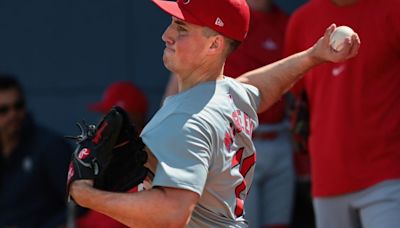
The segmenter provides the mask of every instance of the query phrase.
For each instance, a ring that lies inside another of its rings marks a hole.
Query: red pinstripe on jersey
[[[256,154],[254,153],[247,157],[242,160],[244,149],[245,148],[240,148],[236,153],[232,160],[232,168],[233,168],[239,164],[239,170],[242,176],[243,176],[243,180],[235,189],[236,201],[235,214],[238,218],[239,217],[243,215],[244,201],[240,196],[241,193],[246,190],[247,183],[246,182],[245,177],[248,172],[255,163],[256,159]]]

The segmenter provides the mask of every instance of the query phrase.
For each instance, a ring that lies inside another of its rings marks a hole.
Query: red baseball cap
[[[113,106],[119,106],[125,110],[129,113],[141,113],[146,114],[148,110],[148,105],[147,100],[144,94],[132,83],[128,81],[120,81],[112,84],[106,89],[103,95],[102,100],[96,103],[89,105],[90,110],[99,112],[103,113],[107,113]]]
[[[156,5],[169,14],[177,18],[190,23],[202,26],[206,26],[229,38],[239,41],[243,41],[247,34],[249,28],[250,12],[246,0],[179,0],[175,1],[157,0],[152,0]]]

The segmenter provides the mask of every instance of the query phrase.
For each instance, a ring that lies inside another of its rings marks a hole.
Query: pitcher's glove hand
[[[131,136],[134,129],[130,122],[127,113],[121,108],[115,107],[103,117],[97,126],[93,125],[88,125],[83,122],[77,123],[82,133],[76,137],[72,137],[76,140],[77,146],[72,156],[68,171],[67,186],[66,196],[69,198],[69,191],[70,185],[73,181],[81,179],[87,179],[94,180],[94,187],[106,190],[120,190],[114,186],[121,186],[115,184],[119,177],[111,174],[118,168],[119,162],[124,160],[132,165],[131,160],[132,156],[129,152],[132,147]],[[147,160],[147,154],[145,153],[140,157],[144,160],[143,165]],[[140,178],[147,169],[142,170],[138,170]],[[127,167],[127,165],[121,165],[121,167]],[[119,153],[121,150],[125,153]],[[120,178],[126,178],[124,176]],[[110,169],[110,167],[115,167]]]

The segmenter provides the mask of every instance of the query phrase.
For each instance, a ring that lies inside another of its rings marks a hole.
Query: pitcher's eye
[[[177,31],[182,32],[187,32],[187,29],[181,26],[178,26],[177,29]]]

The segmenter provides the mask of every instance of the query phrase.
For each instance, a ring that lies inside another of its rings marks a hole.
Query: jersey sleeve
[[[247,94],[249,98],[250,105],[253,107],[255,107],[255,111],[258,110],[259,107],[261,102],[261,95],[259,89],[257,87],[247,84],[243,84],[244,88],[245,87]]]
[[[158,186],[179,188],[189,190],[199,194],[202,194],[207,177],[211,154],[211,139],[210,130],[200,120],[186,114],[172,114],[164,120],[156,127],[142,136],[144,142],[158,160],[157,168],[153,182],[153,186]]]
[[[231,80],[231,86],[233,89],[233,91],[231,91],[231,95],[234,95],[233,99],[236,100],[242,100],[244,101],[238,103],[248,104],[251,106],[245,107],[247,106],[242,106],[239,108],[247,113],[256,113],[260,105],[261,101],[261,95],[260,90],[256,87],[252,85],[244,83],[240,83],[235,79],[234,79],[227,77],[227,79]],[[249,110],[250,107],[253,110]]]

